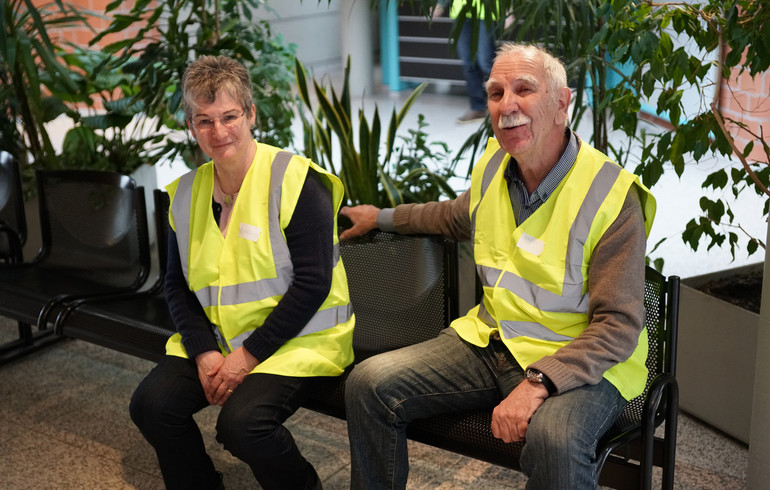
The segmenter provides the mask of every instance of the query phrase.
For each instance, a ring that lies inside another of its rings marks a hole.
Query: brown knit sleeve
[[[422,204],[407,204],[397,206],[393,213],[393,225],[399,234],[438,234],[455,241],[465,241],[471,238],[471,226],[469,209],[470,201],[470,193],[466,191],[453,200],[441,201]]]
[[[619,216],[599,241],[592,257],[589,273],[589,313],[590,324],[582,334],[551,356],[545,357],[529,366],[544,373],[555,384],[558,394],[585,384],[597,384],[606,371],[615,365],[628,359],[636,348],[644,319],[644,277],[646,238],[643,213],[636,186],[632,186],[627,196]]]

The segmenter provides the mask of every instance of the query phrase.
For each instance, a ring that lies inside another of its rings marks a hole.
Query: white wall
[[[297,57],[308,67],[317,68],[341,66],[340,0],[271,0],[269,7],[260,8],[255,14],[257,18],[267,20],[274,35],[280,33],[286,41],[297,45]]]

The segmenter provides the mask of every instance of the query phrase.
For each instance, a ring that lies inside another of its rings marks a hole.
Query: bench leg
[[[55,334],[52,329],[41,329],[35,332],[30,324],[22,322],[18,322],[18,338],[1,345],[0,346],[0,366],[32,353],[65,338]]]

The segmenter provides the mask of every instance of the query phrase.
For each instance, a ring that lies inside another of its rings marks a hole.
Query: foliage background
[[[747,0],[660,3],[636,0],[480,0],[488,9],[514,13],[518,20],[506,36],[513,39],[534,37],[567,60],[577,99],[574,126],[583,118],[590,120],[593,144],[639,174],[654,189],[664,173],[702,173],[715,158],[733,157],[733,164],[707,170],[701,186],[700,213],[690,219],[682,238],[692,249],[724,247],[735,257],[736,252],[754,254],[764,247],[762,237],[744,227],[734,203],[746,193],[762,197],[765,206],[750,220],[760,222],[767,216],[768,154],[764,133],[726,116],[706,93],[730,93],[741,71],[750,76],[766,71],[770,62],[770,23],[767,2]],[[15,147],[19,153],[33,155],[34,165],[52,169],[64,165],[127,170],[167,153],[182,155],[192,165],[203,158],[190,140],[158,142],[158,133],[182,126],[178,113],[179,93],[175,84],[188,58],[216,50],[254,63],[255,90],[266,103],[257,136],[285,147],[295,100],[291,88],[295,79],[293,51],[269,32],[269,26],[250,18],[252,8],[270,8],[262,0],[179,0],[112,2],[105,12],[112,23],[94,39],[121,32],[138,32],[134,36],[96,52],[55,45],[46,33],[84,21],[84,14],[57,0],[36,8],[31,0],[9,0],[3,3],[0,51],[0,91],[4,105],[0,134],[5,147]],[[443,152],[428,139],[430,128],[420,127],[410,137],[423,143],[397,155],[385,174],[397,183],[407,177],[413,181],[392,193],[384,177],[377,175],[388,203],[400,195],[423,200],[416,188],[433,186],[420,180],[430,175],[413,163]],[[43,125],[61,113],[73,119],[75,126],[60,155],[53,151]],[[655,114],[672,122],[670,127],[652,131],[638,122],[642,106],[651,106]],[[686,107],[682,94],[693,89],[705,96],[695,106]],[[747,143],[732,141],[732,127],[754,132]],[[427,15],[437,0],[401,0],[418,6]],[[483,131],[465,147],[471,152],[483,138]],[[360,141],[353,145],[360,154]],[[382,140],[399,141],[387,135]]]
[[[647,186],[654,187],[666,171],[681,177],[685,172],[701,172],[712,165],[715,159],[734,162],[707,171],[701,186],[700,213],[688,222],[680,238],[694,251],[701,247],[726,247],[734,258],[738,249],[750,255],[764,248],[764,235],[751,234],[737,219],[734,206],[741,194],[748,193],[763,197],[764,206],[749,219],[764,222],[768,215],[769,150],[765,135],[735,118],[728,117],[721,111],[720,100],[711,100],[711,93],[724,95],[732,92],[738,76],[745,73],[753,77],[766,71],[770,65],[770,7],[766,1],[746,0],[687,2],[658,2],[634,0],[580,1],[550,0],[478,0],[490,12],[497,12],[497,19],[512,11],[518,21],[504,34],[511,39],[537,40],[566,61],[570,80],[575,90],[576,108],[572,124],[576,127],[584,117],[590,118],[592,128],[591,143],[640,176]],[[654,115],[670,124],[652,131],[648,125],[640,126],[639,115],[643,106],[652,108]],[[482,129],[466,143],[465,150],[473,156],[489,131],[488,127]],[[437,2],[433,0],[413,1],[426,16]],[[736,145],[733,133],[750,131],[746,145]],[[697,103],[683,99],[683,94],[694,91],[701,96]],[[465,10],[474,16],[470,0],[466,0]],[[663,267],[660,258],[655,266]]]

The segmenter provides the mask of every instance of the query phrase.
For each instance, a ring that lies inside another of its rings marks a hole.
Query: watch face
[[[538,383],[542,383],[543,381],[543,374],[540,372],[528,369],[526,372],[526,376],[528,380],[534,382]]]

